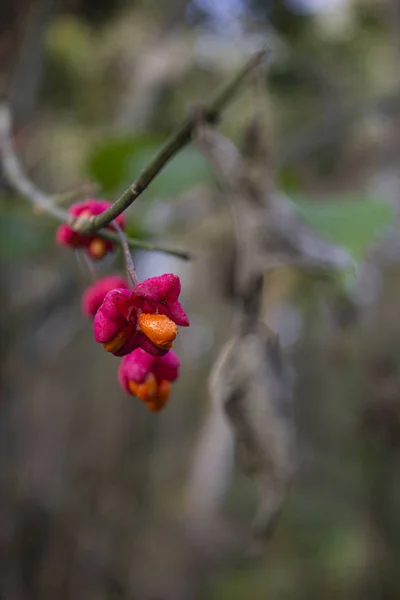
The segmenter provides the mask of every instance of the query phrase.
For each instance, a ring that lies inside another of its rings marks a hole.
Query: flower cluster
[[[123,357],[119,369],[118,377],[121,387],[130,394],[142,400],[151,411],[158,412],[165,406],[170,394],[171,384],[178,376],[180,361],[171,348],[177,333],[177,325],[188,326],[190,322],[178,300],[181,288],[179,278],[173,274],[165,274],[161,276],[150,278],[130,289],[122,278],[115,276],[103,278],[86,290],[83,299],[83,309],[86,315],[94,317],[94,332],[96,341],[103,344],[104,348],[115,355]]]
[[[117,275],[104,277],[85,290],[82,299],[82,310],[87,317],[94,318],[94,339],[103,345],[106,351],[122,358],[118,373],[119,383],[126,392],[137,397],[144,402],[149,410],[157,413],[164,407],[170,395],[171,383],[177,379],[180,363],[179,358],[171,349],[178,332],[178,326],[188,326],[189,322],[186,314],[178,300],[181,289],[179,277],[170,273],[157,277],[153,277],[137,284],[131,289],[125,279]],[[113,243],[94,235],[80,234],[67,225],[61,225],[57,232],[57,242],[73,248],[84,247],[92,258],[101,259],[109,251],[113,250]],[[111,203],[92,199],[70,206],[69,212],[72,217],[86,219],[104,212]],[[115,220],[123,228],[125,223],[122,215]]]
[[[142,400],[151,411],[156,412],[160,411],[165,405],[170,395],[171,383],[177,379],[179,371],[180,362],[178,356],[171,350],[162,357],[155,357],[150,355],[140,348],[123,357],[119,368],[118,377],[121,387],[130,394],[135,396]]]
[[[66,224],[61,224],[58,229],[56,235],[57,242],[63,245],[73,248],[81,247],[86,249],[91,258],[98,260],[103,258],[109,252],[113,250],[114,246],[113,242],[103,239],[98,236],[79,233]],[[88,200],[71,205],[67,212],[74,218],[89,219],[102,213],[112,205],[109,202],[95,199],[86,199]],[[122,229],[125,227],[125,219],[124,215],[120,215],[115,220]]]

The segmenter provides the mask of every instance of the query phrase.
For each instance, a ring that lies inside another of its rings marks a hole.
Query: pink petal
[[[85,204],[87,208],[92,214],[92,215],[96,216],[104,212],[113,205],[112,204],[112,203],[107,201],[94,199],[88,199],[85,203]]]
[[[69,226],[63,224],[58,227],[56,234],[56,241],[63,245],[70,245],[75,246],[79,244],[81,236],[70,228]]]
[[[133,288],[131,293],[134,300],[147,301],[145,300],[155,303],[159,302],[159,293],[157,287],[150,280],[154,278],[150,278],[138,284]]]
[[[160,277],[160,284],[159,284],[161,292],[164,298],[168,303],[171,302],[177,301],[181,291],[181,285],[179,277],[173,274],[165,274]]]
[[[88,210],[88,208],[86,202],[78,202],[80,203],[75,203],[71,205],[68,209],[68,213],[71,215],[76,217],[80,215],[84,210]]]
[[[104,303],[98,310],[94,318],[94,335],[96,342],[101,343],[106,343],[112,340],[119,332],[122,329],[126,326],[126,321],[121,315],[117,318],[112,320],[104,313],[103,307]]]
[[[120,330],[128,325],[128,316],[131,317],[130,313],[131,309],[129,301],[130,291],[125,289],[114,289],[107,293],[102,304],[96,313],[94,321],[94,333],[96,341],[100,343],[105,343],[113,339]],[[136,319],[136,312],[129,321],[134,323]]]
[[[178,325],[183,326],[189,326],[189,321],[187,316],[180,303],[177,301],[172,303],[168,303],[166,306],[162,304],[158,306],[158,313],[166,315],[173,321]]]
[[[128,381],[134,381],[137,383],[142,383],[146,379],[147,375],[151,372],[153,363],[155,358],[140,348],[138,348],[124,357],[124,373]]]
[[[75,203],[70,206],[68,210],[69,213],[74,216],[78,216],[85,211],[91,212],[91,215],[96,215],[100,214],[110,207],[111,203],[106,201],[94,199],[87,199],[84,201]]]
[[[133,321],[137,318],[130,299],[131,291],[130,289],[117,288],[108,292],[105,297],[102,305],[102,309],[105,315],[110,319],[114,320],[122,316],[125,320]]]
[[[115,288],[127,289],[129,287],[127,282],[121,276],[116,275],[114,276],[110,276],[99,279],[96,283],[86,289],[83,294],[82,299],[82,309],[85,315],[90,317],[95,315],[98,309],[101,305],[107,293]]]
[[[180,362],[179,358],[174,351],[170,350],[165,356],[156,358],[154,360],[153,368],[152,370],[158,382],[163,381],[161,380],[174,381],[177,379],[179,372]]]
[[[155,277],[150,278],[135,286],[132,291],[133,296],[156,303],[160,303],[163,300],[169,301],[167,300],[175,301],[179,295],[181,287],[179,277],[171,273]]]

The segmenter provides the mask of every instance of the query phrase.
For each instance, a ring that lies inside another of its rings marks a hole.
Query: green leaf
[[[317,231],[327,239],[346,248],[355,259],[360,260],[370,246],[386,233],[394,218],[393,208],[387,201],[366,197],[345,196],[332,200],[325,200],[318,202],[306,201],[300,198],[294,200],[303,218]]]
[[[92,152],[88,160],[88,169],[89,175],[99,181],[107,195],[127,188],[140,174],[159,150],[164,140],[152,135],[143,135],[133,138],[120,138],[109,140]],[[181,193],[190,187],[211,179],[211,174],[206,162],[195,148],[189,147],[183,150],[171,160],[150,185],[146,192],[146,198],[163,197],[172,197]]]

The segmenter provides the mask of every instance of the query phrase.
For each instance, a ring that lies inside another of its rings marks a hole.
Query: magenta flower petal
[[[165,356],[161,357],[155,358],[152,370],[158,382],[165,380],[170,381],[174,381],[178,378],[180,363],[179,357],[171,349]]]
[[[100,214],[109,208],[113,204],[109,202],[101,200],[93,199],[88,199],[84,201],[72,204],[67,211],[72,215],[76,217],[81,215],[82,213],[87,212],[94,216]]]
[[[165,301],[169,302],[173,302],[177,300],[181,291],[181,285],[179,277],[173,274],[166,274],[154,279],[158,279],[158,286],[160,294]]]
[[[90,211],[92,215],[96,216],[104,212],[109,208],[111,207],[112,203],[107,201],[94,199],[88,199],[84,204],[84,210],[88,210]]]
[[[88,207],[87,201],[83,202],[80,202],[72,204],[68,209],[68,213],[73,216],[77,217],[78,216],[83,212],[87,210],[91,210]]]
[[[93,317],[101,305],[107,293],[115,288],[128,289],[129,286],[125,279],[117,275],[102,278],[84,291],[82,298],[82,308],[83,312],[86,316]]]
[[[126,320],[121,316],[114,319],[110,319],[104,312],[101,306],[96,313],[94,320],[94,335],[96,342],[101,343],[106,343],[113,339],[126,325]]]
[[[167,316],[178,325],[183,326],[189,326],[189,321],[187,316],[180,303],[178,301],[164,305],[162,304],[158,306],[158,312]]]
[[[123,357],[120,363],[118,371],[118,379],[122,388],[129,393],[131,393],[128,385],[129,381],[134,381],[137,383],[142,383],[146,378],[148,374],[151,370],[154,358],[139,348]]]
[[[128,325],[128,320],[135,325],[136,315],[132,314],[132,308],[130,304],[130,290],[121,289],[114,289],[107,293],[102,304],[96,313],[94,321],[94,332],[95,340],[100,343],[106,343],[113,339],[121,330]],[[134,350],[132,346],[128,351]]]
[[[73,246],[78,245],[80,241],[80,235],[74,231],[68,226],[63,224],[58,227],[56,234],[56,240],[59,244]]]
[[[179,296],[181,288],[179,277],[171,273],[155,277],[150,278],[135,286],[132,291],[133,296],[156,303],[164,301],[175,301]]]
[[[101,308],[106,316],[110,319],[116,319],[121,316],[126,320],[132,320],[132,311],[134,311],[130,298],[131,292],[129,289],[117,288],[108,292],[105,297]]]
[[[134,381],[137,383],[141,383],[145,380],[147,376],[152,370],[153,364],[156,359],[140,348],[135,350],[123,358],[124,371],[126,378],[130,381]]]
[[[138,308],[142,309],[144,312],[164,314],[174,321],[177,325],[188,326],[189,322],[187,315],[178,301],[181,288],[180,279],[175,275],[170,273],[157,277],[150,278],[135,286],[132,291],[132,300]]]

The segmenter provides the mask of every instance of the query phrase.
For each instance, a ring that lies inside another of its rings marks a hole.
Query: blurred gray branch
[[[236,277],[237,291],[239,295],[255,280],[270,268],[288,264],[304,268],[328,270],[343,269],[351,264],[351,258],[344,249],[326,241],[301,219],[295,208],[274,186],[265,169],[259,174],[250,173],[238,150],[229,140],[205,125],[198,127],[196,139],[198,146],[213,167],[231,208],[233,216],[237,241],[237,256]]]

